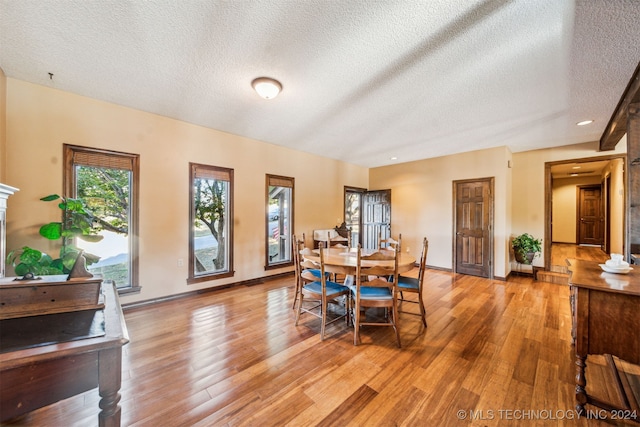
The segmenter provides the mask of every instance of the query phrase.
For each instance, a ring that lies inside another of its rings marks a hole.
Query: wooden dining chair
[[[358,244],[356,271],[354,278],[354,283],[350,285],[351,293],[351,304],[353,311],[352,315],[354,330],[354,345],[358,345],[360,341],[360,326],[392,326],[395,332],[398,347],[401,347],[401,343],[398,324],[397,301],[396,282],[397,284],[399,251],[384,250],[375,252],[369,256],[362,255],[362,249]],[[365,310],[369,308],[384,308],[384,318],[379,321],[368,318]]]
[[[312,263],[305,260],[304,255],[313,251],[305,246],[305,235],[303,232],[301,241],[294,234],[292,237],[292,247],[293,261],[295,269],[295,293],[292,308],[295,310],[297,302],[300,296],[301,288],[303,284],[312,282],[320,279],[321,275],[321,271]]]
[[[391,236],[385,239],[382,238],[382,234],[383,233],[379,232],[378,237],[378,250],[386,249],[389,250],[394,250],[398,251],[401,247],[401,234],[398,235],[398,240],[393,239]]]
[[[348,231],[348,236],[345,241],[345,238],[339,235],[336,237],[331,238],[331,231],[328,231],[327,236],[327,248],[332,247],[346,248],[350,248],[351,237],[351,233],[352,232]]]
[[[329,281],[325,270],[324,253],[324,243],[321,242],[319,247],[320,257],[320,279],[312,282],[302,284],[300,293],[298,307],[295,324],[297,327],[302,312],[308,313],[321,319],[321,329],[320,334],[321,340],[324,340],[326,326],[341,319],[346,318],[347,323],[349,323],[349,302],[350,288],[335,282]],[[344,314],[340,314],[329,320],[327,316],[329,303],[335,303],[344,308]],[[315,301],[311,307],[304,307],[305,298]],[[342,303],[337,300],[343,299]]]
[[[346,240],[340,236],[333,238],[331,236],[331,230],[327,234],[327,248],[341,248],[346,251],[350,251],[351,233],[350,230],[347,232],[348,236]],[[330,276],[331,280],[340,283],[344,283],[347,275],[332,273]]]
[[[423,287],[427,254],[428,250],[428,239],[424,236],[419,265],[418,277],[417,278],[400,275],[398,277],[398,283],[397,290],[400,296],[398,299],[400,309],[404,302],[419,304],[420,313],[416,313],[411,311],[399,310],[400,312],[409,314],[420,315],[425,328],[427,326],[426,317],[426,312],[423,299]],[[408,299],[404,299],[404,293],[413,293],[417,294],[418,300]]]

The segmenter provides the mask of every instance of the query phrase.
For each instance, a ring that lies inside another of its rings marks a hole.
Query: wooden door
[[[363,194],[363,213],[362,218],[363,222],[362,239],[362,245],[364,249],[375,250],[378,244],[378,235],[380,232],[383,239],[390,237],[391,209],[391,190],[379,190],[377,191],[369,191]]]
[[[489,278],[493,278],[492,263],[492,242],[493,200],[492,196],[493,186],[493,178],[454,182],[455,220],[455,243],[454,258],[455,272]]]
[[[590,186],[578,186],[577,233],[577,244],[603,245],[603,215],[601,189],[600,185]]]

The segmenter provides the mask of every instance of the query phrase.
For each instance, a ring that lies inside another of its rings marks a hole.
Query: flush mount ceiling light
[[[259,96],[265,99],[271,99],[276,97],[282,89],[281,83],[271,78],[265,77],[260,77],[252,80],[252,86]]]
[[[585,121],[581,121],[577,123],[578,126],[582,126],[587,125],[593,123],[593,120],[583,120]]]

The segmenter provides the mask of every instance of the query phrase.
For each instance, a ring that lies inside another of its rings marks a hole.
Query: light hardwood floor
[[[566,264],[565,260],[569,258],[583,259],[593,261],[603,262],[610,257],[598,247],[590,246],[581,246],[573,244],[557,243],[553,243],[551,250],[551,264],[557,266],[565,266]]]
[[[569,288],[516,276],[505,282],[429,270],[424,281],[428,328],[422,328],[419,316],[400,315],[403,348],[397,349],[391,328],[363,328],[362,345],[353,347],[351,330],[342,322],[329,327],[326,341],[319,341],[319,320],[307,315],[297,328],[294,324],[292,277],[202,294],[124,311],[131,340],[124,350],[122,401],[122,426],[341,426],[572,425],[585,426],[612,425],[603,421],[580,419],[574,411],[574,355],[570,334]],[[99,395],[94,390],[41,409],[13,422],[16,426],[96,426]],[[587,369],[589,384],[607,393],[598,364],[590,363]],[[413,303],[406,309],[417,309]]]

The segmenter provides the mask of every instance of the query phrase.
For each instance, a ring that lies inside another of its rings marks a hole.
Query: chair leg
[[[392,309],[393,327],[395,331],[397,342],[398,349],[399,348],[401,348],[401,343],[399,330],[398,319],[398,314],[397,305],[396,307]]]
[[[354,331],[354,346],[358,346],[360,339],[359,335],[360,317],[360,308],[358,303],[356,302],[354,309],[354,316],[355,318],[353,323]]]
[[[422,320],[424,326],[427,327],[426,316],[426,311],[424,305],[422,294],[421,290],[419,293],[419,302]]]
[[[295,289],[295,293],[293,302],[292,306],[292,310],[295,310],[296,304],[300,290],[301,286],[300,285],[300,277],[296,278]]]
[[[299,302],[298,309],[296,314],[295,327],[296,325],[297,327],[300,316],[303,302],[303,295],[300,291],[299,300]]]
[[[325,332],[326,320],[328,305],[328,301],[327,301],[323,298],[321,302],[321,328],[320,335],[321,341],[324,341]]]
[[[344,296],[345,300],[345,319],[347,326],[351,326],[351,313],[352,315],[351,306],[351,299],[349,295],[348,294]]]

